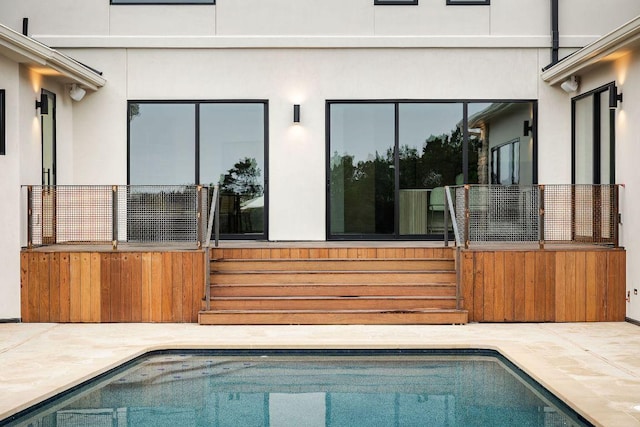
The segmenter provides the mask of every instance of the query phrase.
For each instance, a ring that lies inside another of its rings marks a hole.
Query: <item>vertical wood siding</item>
[[[22,321],[30,322],[196,322],[204,292],[204,251],[168,252],[36,252],[24,251],[21,255],[21,275]]]
[[[587,250],[503,251],[480,251],[468,250],[462,252],[461,281],[464,301],[463,308],[469,311],[469,321],[482,322],[574,322],[597,321],[624,321],[626,308],[625,296],[626,286],[626,252],[620,249],[604,250]]]

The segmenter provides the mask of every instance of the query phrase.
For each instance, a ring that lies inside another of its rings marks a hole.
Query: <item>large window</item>
[[[267,204],[266,183],[267,105],[265,101],[173,102],[142,101],[129,103],[129,183],[133,185],[183,185],[196,184],[220,186],[220,218],[221,234],[238,237],[257,238],[266,238],[266,208]]]
[[[508,185],[512,185],[519,184],[519,169],[520,163],[519,158],[520,154],[519,145],[519,137],[514,140],[491,149],[491,184]]]
[[[417,238],[431,236],[439,239],[445,231],[444,224],[445,186],[452,185],[493,183],[492,175],[503,177],[502,184],[535,183],[533,135],[522,135],[524,121],[534,122],[535,102],[368,101],[364,102],[342,101],[329,101],[326,108],[329,127],[327,152],[329,189],[327,198],[328,214],[328,238]],[[491,162],[490,156],[495,156],[495,163]]]
[[[617,107],[617,101],[611,104],[611,94],[616,92],[615,85],[611,83],[576,97],[572,101],[572,120],[573,124],[572,141],[573,184],[611,184],[615,182],[615,107]]]
[[[140,5],[152,4],[186,5],[211,4],[215,4],[215,0],[111,0],[109,4],[116,5]]]

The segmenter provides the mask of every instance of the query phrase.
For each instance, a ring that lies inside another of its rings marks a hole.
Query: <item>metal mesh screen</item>
[[[617,224],[617,193],[615,185],[546,185],[544,191],[545,217],[545,240],[552,241],[571,241],[593,243],[614,244]]]
[[[28,223],[31,244],[37,245],[61,243],[108,242],[115,240],[121,242],[201,242],[207,228],[208,188],[193,186],[72,186],[31,186],[27,194],[27,205],[32,208]]]
[[[618,206],[616,185],[566,185],[492,186],[470,185],[467,192],[463,186],[451,187],[454,194],[456,222],[460,231],[462,240],[477,243],[506,242],[534,242],[538,241],[616,244]],[[467,207],[469,212],[468,225],[465,214]]]
[[[119,194],[118,201],[118,215],[126,217],[126,240],[130,242],[158,242],[181,241],[197,241],[199,236],[198,223],[199,204],[197,187],[153,186],[132,186],[124,188],[125,194]]]
[[[111,208],[112,186],[32,186],[32,240],[34,244],[48,244],[68,242],[106,242],[111,241],[112,233],[112,213]]]
[[[105,408],[107,409],[91,409],[61,410],[56,413],[56,426],[61,427],[81,427],[79,426],[111,427],[120,425],[117,415],[117,410],[115,409]]]

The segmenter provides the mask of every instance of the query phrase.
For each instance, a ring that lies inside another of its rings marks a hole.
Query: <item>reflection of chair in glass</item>
[[[444,187],[436,187],[430,191],[428,212],[429,218],[428,222],[429,226],[429,232],[444,232],[444,210],[446,201],[445,198],[445,192]]]

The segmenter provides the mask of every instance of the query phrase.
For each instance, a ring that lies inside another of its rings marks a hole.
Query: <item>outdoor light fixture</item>
[[[529,120],[525,120],[523,123],[523,136],[528,136],[533,130],[533,125],[529,123],[531,122]]]
[[[44,115],[48,114],[48,97],[47,95],[43,93],[39,101],[37,99],[35,102],[35,107],[36,109],[40,108],[40,114]]]
[[[86,93],[86,90],[76,84],[72,84],[70,89],[69,91],[69,95],[71,99],[77,102],[81,101],[84,97]]]
[[[300,105],[298,104],[294,104],[293,109],[293,122],[296,123],[300,123]]]
[[[561,84],[561,88],[566,92],[569,93],[576,92],[578,89],[579,85],[579,81],[577,76],[573,75],[568,78]]]
[[[616,84],[612,84],[609,90],[609,108],[612,109],[616,109],[618,105],[618,102],[622,103],[623,99],[623,94],[618,92]]]

